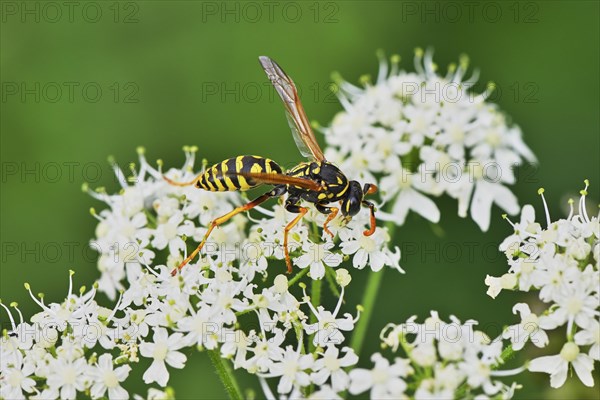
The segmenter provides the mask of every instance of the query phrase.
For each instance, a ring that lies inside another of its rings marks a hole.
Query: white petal
[[[551,387],[556,388],[558,388],[562,386],[565,382],[567,377],[568,367],[568,363],[564,362],[559,365],[557,371],[553,373],[550,377],[550,383]]]
[[[310,275],[312,279],[320,279],[324,277],[325,272],[325,268],[322,262],[314,262],[311,264],[310,271]]]
[[[438,208],[434,202],[428,197],[416,191],[412,191],[411,195],[411,207],[414,211],[430,221],[435,223],[439,222],[440,216],[440,212]]]
[[[585,354],[579,354],[576,359],[572,363],[575,371],[583,384],[589,387],[594,387],[594,380],[592,375],[592,371],[594,367],[592,358]]]
[[[394,222],[398,225],[404,224],[407,215],[410,208],[410,197],[406,194],[413,189],[407,189],[402,191],[401,191],[396,200],[393,208],[392,213],[395,218]]]
[[[494,202],[501,208],[509,214],[514,215],[519,212],[519,208],[518,201],[515,195],[506,187],[500,184],[496,184],[494,189]]]
[[[492,185],[484,181],[478,181],[475,186],[475,190],[471,204],[470,211],[472,219],[476,222],[482,231],[487,231],[489,227],[491,214],[491,209],[494,194],[491,187]]]
[[[167,353],[166,360],[165,360],[168,364],[174,368],[180,369],[184,368],[187,357],[182,353],[178,351],[171,351]]]
[[[129,394],[128,393],[125,389],[120,386],[116,386],[118,387],[109,388],[108,390],[109,398],[111,400],[122,400],[130,398]]]
[[[372,380],[371,371],[364,369],[355,369],[350,372],[350,385],[348,389],[350,393],[355,395],[360,394],[371,388],[372,384],[373,384]]]
[[[521,318],[522,319],[531,314],[530,306],[526,303],[518,303],[514,305],[512,310],[513,314],[519,313]]]
[[[552,356],[545,356],[541,357],[531,360],[528,369],[533,372],[543,372],[551,374],[555,372],[563,361],[562,357],[559,355]]]
[[[163,361],[159,361],[155,360],[151,365],[145,372],[143,376],[144,382],[148,384],[153,382],[157,382],[161,386],[165,387],[169,379],[169,373]]]
[[[368,260],[368,254],[362,249],[355,253],[353,257],[353,266],[360,269],[364,268]]]

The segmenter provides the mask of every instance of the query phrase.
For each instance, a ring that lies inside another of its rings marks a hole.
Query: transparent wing
[[[295,141],[301,154],[316,161],[324,161],[324,155],[317,142],[299,97],[294,83],[291,78],[287,75],[275,61],[265,56],[260,56],[259,61],[283,102],[286,110],[286,116],[292,132]]]
[[[296,123],[291,115],[289,111],[286,110],[286,118],[289,126],[292,132],[293,138],[296,145],[303,157],[317,161],[316,157],[313,152],[308,146],[305,142],[300,131],[298,129]]]

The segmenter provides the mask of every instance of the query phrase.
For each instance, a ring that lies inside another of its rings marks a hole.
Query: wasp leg
[[[335,207],[328,207],[318,203],[316,203],[315,206],[318,211],[324,214],[328,214],[327,218],[324,223],[323,228],[324,231],[332,237],[332,239],[334,238],[334,234],[328,229],[328,225],[337,215],[339,211],[339,209]]]
[[[376,228],[376,220],[375,215],[374,204],[368,201],[364,201],[361,203],[365,206],[369,207],[370,211],[370,229],[364,231],[363,234],[366,236],[370,236],[375,232]]]
[[[170,185],[183,187],[188,186],[194,185],[200,178],[203,174],[204,173],[200,173],[200,174],[193,179],[193,180],[186,182],[177,182],[163,175],[163,179],[169,183]]]
[[[242,212],[247,211],[255,207],[273,197],[284,195],[286,188],[284,185],[276,187],[272,190],[260,196],[254,200],[246,204],[236,208],[228,213],[211,221],[207,232],[198,246],[180,265],[171,272],[172,277],[188,263],[195,258],[197,254],[201,251],[207,240],[214,228],[224,223],[236,215]]]
[[[301,207],[296,204],[299,200],[299,198],[294,197],[292,198],[288,198],[285,204],[285,209],[290,212],[299,214],[285,227],[284,232],[284,249],[285,259],[287,267],[287,272],[290,273],[292,272],[292,265],[291,260],[289,255],[288,244],[288,236],[289,232],[302,218],[308,211],[308,209],[304,207]]]

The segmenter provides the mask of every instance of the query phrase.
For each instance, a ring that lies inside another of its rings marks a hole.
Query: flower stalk
[[[229,366],[229,361],[221,357],[220,351],[217,349],[212,350],[208,350],[207,353],[215,369],[215,371],[219,377],[224,387],[226,392],[231,400],[241,400],[244,398],[230,365]]]

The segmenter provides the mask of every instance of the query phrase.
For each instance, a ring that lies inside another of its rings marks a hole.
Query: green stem
[[[325,265],[326,271],[325,277],[328,282],[330,291],[334,294],[335,297],[339,298],[341,294],[337,286],[336,279],[336,272],[334,272],[333,268],[330,267]]]
[[[311,269],[307,267],[296,274],[292,279],[288,281],[288,287],[289,287],[293,286],[296,282],[309,272],[309,269]]]
[[[240,400],[244,398],[236,380],[228,360],[222,358],[218,349],[208,350],[207,352],[212,363],[215,368],[217,374],[221,380],[230,399],[235,400]]]
[[[238,317],[245,314],[255,311],[258,308],[254,307],[242,311],[236,312],[235,311],[235,316]]]
[[[380,285],[383,277],[384,269],[377,272],[371,271],[370,270],[368,279],[361,303],[363,311],[356,325],[351,341],[350,345],[354,350],[359,357],[364,342],[371,315],[373,311]]]
[[[311,289],[311,302],[315,309],[320,305],[321,299],[321,294],[322,280],[312,280]],[[316,315],[312,314],[310,318],[310,323],[312,324],[318,322],[318,319]],[[310,341],[309,348],[310,353],[313,353],[315,349],[315,346],[312,341]]]
[[[501,361],[496,364],[493,368],[494,369],[498,368],[498,367],[514,357],[515,353],[514,348],[513,350],[512,344],[509,344],[502,352],[500,358]]]

